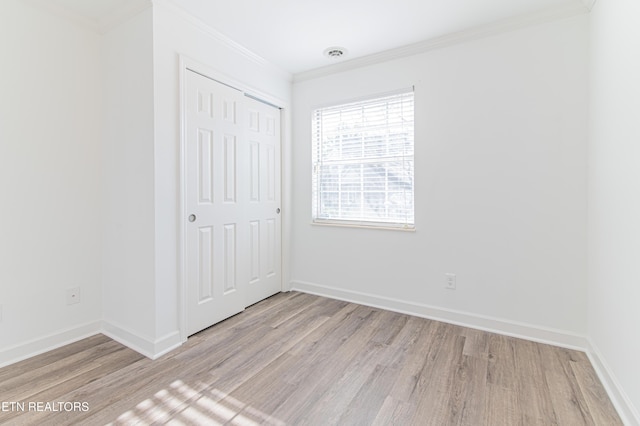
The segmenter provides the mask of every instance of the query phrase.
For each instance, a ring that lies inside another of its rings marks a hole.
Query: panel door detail
[[[281,290],[281,226],[280,205],[281,201],[280,162],[280,111],[276,108],[248,98],[251,107],[245,112],[247,134],[249,149],[248,153],[249,175],[249,221],[253,225],[250,252],[252,256],[252,273],[248,288],[248,305],[255,303]]]
[[[240,284],[248,280],[247,265],[243,264],[242,245],[246,205],[242,203],[238,195],[244,191],[240,177],[245,173],[241,159],[244,153],[240,152],[244,129],[239,117],[236,113],[238,106],[245,101],[242,93],[195,73],[187,71],[185,118],[186,144],[185,148],[186,184],[186,241],[185,248],[186,282],[187,336],[192,334],[243,310],[246,305],[246,287]]]
[[[185,120],[185,224],[186,334],[190,335],[238,313],[246,307],[280,291],[281,287],[280,156],[280,113],[278,109],[246,97],[239,91],[188,70],[186,75]]]

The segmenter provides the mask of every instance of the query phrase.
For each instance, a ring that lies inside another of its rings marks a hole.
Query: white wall
[[[102,36],[77,28],[74,22],[12,0],[0,3],[1,48],[7,63],[2,68],[0,171],[3,200],[0,222],[1,241],[0,300],[2,307],[0,364],[44,350],[76,338],[101,331],[152,358],[180,344],[179,326],[180,279],[178,275],[179,151],[179,53],[198,60],[255,92],[289,106],[291,93],[290,76],[247,51],[241,49],[166,2],[158,0],[151,7],[117,25]],[[66,306],[66,288],[81,286],[81,304]]]
[[[279,99],[288,105],[291,91],[289,76],[258,59],[230,48],[216,33],[204,27],[200,22],[163,1],[156,1],[153,8],[154,24],[153,30],[154,34],[155,138],[154,154],[155,168],[154,182],[155,194],[155,212],[156,300],[155,333],[158,339],[166,339],[168,344],[178,338],[180,284],[178,243],[180,238],[179,229],[180,198],[179,187],[180,165],[180,113],[179,58],[181,54],[204,64],[223,76],[227,76],[246,87]]]
[[[153,15],[150,8],[118,26],[102,37],[102,57],[104,97],[104,144],[102,161],[104,173],[103,204],[104,220],[102,226],[104,237],[103,274],[103,297],[105,328],[108,334],[151,356],[155,339],[155,249],[153,94]]]
[[[637,258],[640,251],[639,157],[640,59],[635,55],[640,5],[632,0],[599,1],[591,15],[591,63],[587,62],[587,18],[579,17],[508,33],[294,85],[293,209],[292,267],[293,285],[311,290],[386,303],[400,302],[434,307],[434,313],[463,312],[470,321],[487,317],[590,336],[594,360],[627,423],[640,423],[640,378],[636,364],[640,351],[635,324],[640,324]],[[175,344],[179,322],[178,219],[179,209],[179,119],[178,54],[185,54],[249,87],[289,103],[292,96],[288,76],[249,54],[240,54],[196,22],[162,1],[102,37],[18,0],[0,1],[0,51],[3,56],[0,83],[0,260],[0,364],[99,330],[103,313],[106,330],[153,356]],[[416,85],[416,233],[310,226],[310,113],[313,106]],[[591,70],[587,219],[586,70]],[[458,273],[458,290],[443,290],[443,272]],[[66,289],[80,286],[82,303],[66,306]]]
[[[502,332],[513,322],[560,331],[552,338],[573,345],[572,335],[583,336],[586,330],[586,164],[588,17],[581,16],[467,42],[417,55],[294,84],[293,151],[293,190],[294,210],[292,250],[293,287],[452,319],[464,312],[461,322],[500,328],[501,321],[484,323],[485,316],[504,321]],[[415,85],[416,233],[407,232],[311,226],[310,116],[312,107]],[[443,289],[445,272],[457,273],[457,291]]]
[[[18,0],[2,0],[0,4],[0,159],[0,301],[3,318],[0,323],[0,364],[45,349],[34,342],[57,344],[97,330],[101,315],[100,292],[101,271],[100,104],[100,77],[99,36],[72,25],[67,22]],[[66,305],[66,289],[80,287],[81,303],[70,306]]]
[[[620,402],[621,413],[627,417],[628,424],[640,424],[640,370],[637,363],[640,358],[640,308],[640,191],[640,57],[638,53],[640,3],[635,0],[608,0],[597,2],[591,14],[591,96],[589,166],[589,207],[588,211],[589,255],[588,329],[590,338],[595,350],[595,364],[601,366],[614,397]]]

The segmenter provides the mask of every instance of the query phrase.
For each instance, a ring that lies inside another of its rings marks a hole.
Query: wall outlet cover
[[[448,289],[455,290],[456,288],[456,274],[450,273],[445,273],[445,288]]]

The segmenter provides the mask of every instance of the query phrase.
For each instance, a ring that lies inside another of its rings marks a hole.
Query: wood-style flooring
[[[151,424],[310,425],[616,425],[622,424],[584,353],[349,303],[296,292],[278,294],[217,325],[192,336],[182,347],[157,360],[150,360],[100,334],[0,369],[0,424],[55,425]]]

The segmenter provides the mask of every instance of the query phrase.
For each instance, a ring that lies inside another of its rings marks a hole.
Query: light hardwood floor
[[[155,424],[386,425],[613,425],[622,424],[584,353],[316,296],[293,292],[278,294],[217,325],[192,336],[182,347],[153,362],[104,336],[95,336],[7,367],[0,369],[0,402],[23,402],[25,411],[19,406],[0,412],[0,424],[56,425]],[[63,406],[45,406],[46,402],[86,403],[74,411],[65,411]]]

